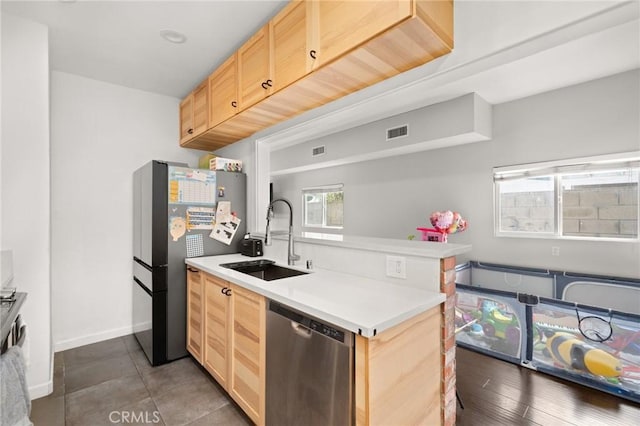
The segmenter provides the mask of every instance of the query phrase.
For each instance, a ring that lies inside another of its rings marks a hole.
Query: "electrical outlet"
[[[406,279],[406,258],[401,256],[386,256],[386,275],[390,277]]]
[[[560,248],[556,246],[552,246],[551,251],[552,256],[560,256]]]

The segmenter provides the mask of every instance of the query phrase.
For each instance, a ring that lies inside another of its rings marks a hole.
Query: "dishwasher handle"
[[[312,333],[310,329],[300,324],[293,321],[290,321],[290,323],[291,327],[296,334],[301,337],[306,339],[310,339],[312,335]]]

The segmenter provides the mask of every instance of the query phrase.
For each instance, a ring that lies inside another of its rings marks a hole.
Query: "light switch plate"
[[[401,256],[386,256],[386,275],[389,277],[406,279],[406,258]]]

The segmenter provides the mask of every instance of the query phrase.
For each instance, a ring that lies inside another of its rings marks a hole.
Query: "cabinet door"
[[[269,26],[266,25],[249,39],[238,51],[238,75],[239,83],[238,88],[239,106],[240,110],[246,109],[269,95],[273,83],[270,77],[270,57],[269,34]]]
[[[372,0],[368,1],[356,0],[339,0],[335,1],[318,1],[318,25],[319,43],[318,62],[322,65],[333,60],[365,42],[373,37],[412,15],[412,0]]]
[[[222,290],[230,287],[229,283],[206,273],[204,277],[205,299],[205,325],[204,366],[221,385],[226,388],[227,384],[228,370],[228,345],[230,328],[229,323],[228,309],[230,297],[223,293]]]
[[[231,305],[233,324],[231,350],[231,373],[227,390],[238,404],[256,424],[260,425],[264,424],[265,385],[265,321],[265,299],[261,296],[237,286],[232,286]]]
[[[310,43],[309,38],[307,16],[308,2],[301,0],[294,0],[272,19],[270,23],[270,34],[272,50],[271,58],[273,70],[274,93],[304,76],[310,71],[313,59],[307,47]]]
[[[193,356],[197,360],[202,364],[203,330],[203,294],[202,273],[196,269],[189,267],[187,273],[187,349]]]
[[[209,115],[208,106],[208,80],[205,80],[200,86],[193,91],[193,137],[199,135],[208,129],[208,113]]]
[[[233,116],[238,110],[237,105],[237,57],[235,53],[220,66],[217,68],[209,78],[210,105],[209,126],[213,127]]]
[[[193,115],[193,96],[194,95],[190,94],[181,102],[180,107],[180,145],[189,140],[193,137],[194,130]]]

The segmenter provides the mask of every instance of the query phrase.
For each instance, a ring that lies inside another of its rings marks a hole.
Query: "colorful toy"
[[[519,322],[516,316],[505,312],[499,309],[498,303],[492,300],[486,299],[479,300],[480,308],[478,312],[479,317],[479,323],[482,327],[484,335],[488,337],[497,337],[508,341],[515,344],[519,342],[520,336]]]
[[[449,210],[443,212],[437,211],[432,213],[429,218],[431,225],[435,228],[418,228],[416,229],[422,232],[422,241],[428,241],[447,242],[447,235],[464,231],[467,227],[467,223],[458,212],[453,212]]]
[[[640,355],[640,331],[631,332],[627,332],[623,333],[622,330],[618,330],[618,333],[614,334],[611,339],[607,342],[605,342],[608,346],[615,350],[614,354],[617,355],[622,351],[623,351],[632,355]]]
[[[441,242],[447,242],[447,233],[442,233],[433,228],[428,228],[418,227],[417,230],[422,232],[422,241]]]
[[[479,324],[472,324],[470,329],[470,333],[475,336],[482,336],[483,334],[483,327]]]
[[[464,231],[467,227],[467,223],[458,212],[453,212],[448,210],[443,212],[439,211],[433,212],[430,216],[430,222],[435,229],[440,233],[451,234]]]
[[[574,334],[560,332],[556,332],[547,337],[546,346],[543,354],[558,363],[572,368],[576,370],[607,378],[616,378],[620,376],[622,372],[622,366],[619,360],[610,354],[601,349],[596,348],[579,339]]]

